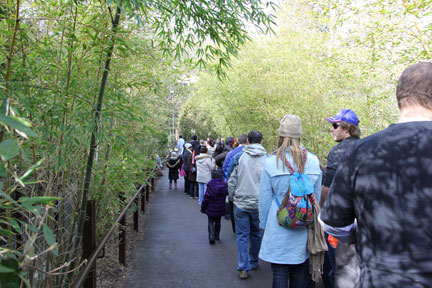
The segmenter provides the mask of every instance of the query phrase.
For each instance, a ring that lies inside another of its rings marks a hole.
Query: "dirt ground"
[[[136,245],[143,239],[144,232],[141,224],[145,219],[146,215],[140,211],[139,214],[139,230],[137,233],[133,228],[133,214],[128,215],[126,224],[127,228],[126,237],[127,242],[126,245],[127,252],[126,257],[126,267],[119,263],[118,233],[114,233],[105,246],[105,253],[104,257],[97,260],[97,287],[105,288],[118,287],[123,280],[133,270],[130,264],[132,262]],[[150,203],[146,203],[146,209],[148,204]]]

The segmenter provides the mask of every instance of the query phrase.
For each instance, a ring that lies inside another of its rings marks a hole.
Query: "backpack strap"
[[[273,196],[275,200],[278,207],[279,209],[281,205],[281,204],[274,191],[272,189]]]
[[[302,173],[304,172],[305,165],[307,158],[307,151],[306,149],[302,149],[302,162],[300,167],[299,168],[299,172]],[[296,172],[293,168],[292,166],[286,158],[285,160],[285,164],[287,167],[290,174],[294,174]]]
[[[278,212],[279,212],[287,205],[290,198],[291,190],[291,188],[289,184],[287,191],[283,200],[281,204],[274,193],[274,197],[279,208]],[[303,173],[307,157],[307,151],[306,149],[302,149],[302,162],[300,167],[299,168],[300,173]],[[291,175],[292,175],[296,172],[293,168],[289,161],[285,159],[285,163]]]

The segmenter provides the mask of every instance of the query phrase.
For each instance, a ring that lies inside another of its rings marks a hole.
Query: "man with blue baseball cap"
[[[361,133],[358,127],[359,121],[358,117],[355,112],[351,109],[341,109],[335,116],[327,118],[327,121],[332,124],[331,130],[330,130],[335,142],[342,142],[347,139],[350,138],[348,142],[346,142],[342,145],[337,145],[330,151],[329,156],[335,156],[331,154],[337,153],[336,158],[338,159],[331,159],[336,161],[340,160],[338,156],[339,155],[338,151],[341,150],[339,146],[345,147],[350,141],[359,139]],[[334,168],[334,171],[332,171],[333,177],[335,173],[336,167],[330,166],[330,168]],[[335,151],[332,152],[332,150],[337,150]],[[330,183],[332,178],[331,176]]]
[[[342,241],[354,241],[361,272],[359,287],[366,288],[380,287],[397,288],[432,287],[432,235],[431,231],[432,203],[432,62],[423,62],[411,65],[404,70],[397,83],[396,92],[397,103],[400,110],[398,122],[390,125],[383,130],[362,139],[353,142],[348,148],[341,159],[325,203],[318,217],[324,231]]]
[[[332,124],[330,131],[333,138],[338,144],[331,149],[327,158],[327,165],[324,176],[324,180],[321,193],[320,206],[322,207],[326,199],[338,166],[346,150],[352,143],[360,138],[361,132],[358,126],[359,120],[355,112],[351,109],[341,109],[335,116],[326,118],[328,122]],[[337,242],[335,239],[330,239],[328,251],[326,257],[325,269],[324,274],[329,271],[328,275],[323,275],[323,279],[327,287],[356,287],[359,280],[359,271],[354,244]]]
[[[352,109],[341,109],[336,115],[332,117],[327,117],[328,122],[333,123],[337,123],[343,121],[344,121],[353,125],[354,125],[358,126],[359,122],[360,122],[357,115],[356,114]]]

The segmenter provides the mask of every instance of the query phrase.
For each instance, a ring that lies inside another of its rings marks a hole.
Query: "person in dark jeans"
[[[283,264],[278,264],[272,263],[271,268],[273,272],[273,283],[272,288],[287,288],[287,283],[291,283],[289,287],[302,287],[304,280],[305,273],[306,269],[306,265],[308,265],[308,262],[303,262],[305,263],[291,265]]]
[[[185,150],[184,148],[182,157],[183,165],[183,169],[185,173],[184,180],[184,192],[185,194],[189,194],[190,189],[189,176],[189,170],[188,157],[190,156],[192,148],[192,146],[190,143],[186,143],[185,146]]]
[[[238,142],[239,146],[238,146],[229,152],[225,158],[223,166],[224,178],[228,181],[234,167],[231,167],[231,161],[233,157],[237,154],[242,152],[242,150],[246,147],[247,141],[247,136],[248,135],[242,134],[238,137]],[[230,219],[231,220],[232,228],[232,229],[235,234],[235,226],[233,214],[234,205],[232,201],[228,201],[227,205],[227,212],[225,215],[225,219],[229,220]]]
[[[308,259],[315,256],[309,254],[307,248],[308,230],[305,226],[293,229],[281,226],[278,221],[277,214],[279,208],[276,200],[282,202],[288,194],[287,189],[290,185],[294,173],[290,172],[294,167],[309,178],[312,191],[317,201],[319,201],[321,191],[322,175],[318,158],[300,146],[300,140],[302,133],[301,119],[295,115],[287,114],[280,120],[278,147],[276,152],[266,158],[260,182],[259,197],[259,218],[260,228],[264,230],[264,235],[260,246],[259,258],[264,261],[272,263],[273,279],[273,288],[297,288],[303,288],[305,280],[305,271]],[[319,265],[315,265],[313,273],[319,272]]]
[[[264,162],[267,156],[266,150],[262,145],[262,133],[253,129],[248,135],[248,145],[244,150],[243,156],[239,159],[239,164],[235,167],[227,184],[229,196],[234,204],[234,212],[237,248],[238,263],[237,268],[239,279],[247,279],[249,276],[249,271],[258,269],[258,256],[261,243],[262,234],[259,226],[258,203],[261,174],[263,170]]]
[[[424,62],[409,66],[400,76],[396,90],[397,103],[400,110],[398,121],[383,130],[352,143],[345,152],[339,164],[326,201],[319,216],[322,227],[327,233],[335,237],[341,242],[352,243],[354,240],[360,269],[359,287],[431,287],[432,279],[432,265],[431,254],[432,240],[430,222],[432,215],[432,63]]]
[[[358,117],[354,111],[350,109],[341,109],[335,116],[326,118],[331,125],[330,131],[334,141],[338,143],[330,151],[327,158],[327,165],[325,171],[320,203],[321,208],[324,205],[337,168],[342,160],[344,154],[347,149],[360,138],[361,132],[358,126],[359,122]],[[357,287],[359,279],[359,274],[358,265],[354,265],[352,270],[349,264],[351,260],[356,261],[355,249],[353,244],[338,243],[336,239],[325,233],[325,238],[328,246],[328,250],[325,254],[323,281],[325,288],[344,288]],[[310,285],[308,288],[314,287]]]

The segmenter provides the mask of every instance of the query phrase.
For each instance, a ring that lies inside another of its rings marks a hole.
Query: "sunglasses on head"
[[[339,129],[338,128],[340,125],[337,123],[332,123],[332,127],[335,129]]]

